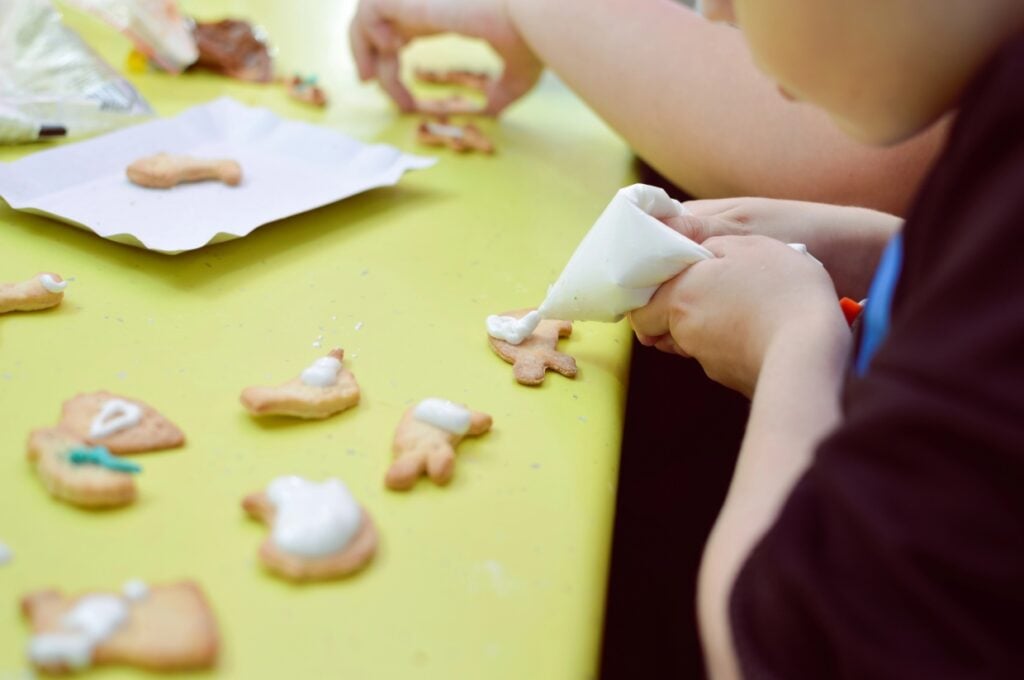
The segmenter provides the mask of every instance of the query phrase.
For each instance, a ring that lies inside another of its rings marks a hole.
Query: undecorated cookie
[[[181,183],[213,180],[222,182],[230,186],[236,186],[241,183],[242,173],[241,167],[235,160],[225,159],[209,159],[163,153],[136,160],[126,168],[127,177],[134,184],[148,188],[169,189]]]
[[[255,416],[277,415],[290,416],[309,419],[323,419],[357,405],[360,398],[360,389],[353,374],[342,365],[343,349],[334,349],[328,355],[317,360],[297,377],[276,387],[249,387],[242,391],[240,399],[244,407]]]
[[[258,556],[268,569],[292,581],[313,581],[340,578],[360,570],[372,560],[378,546],[378,532],[368,512],[354,500],[346,487],[337,478],[318,483],[294,476],[276,478],[265,490],[248,495],[241,504],[249,516],[269,525],[271,532],[260,548]]]
[[[385,483],[388,488],[394,490],[409,490],[424,473],[437,485],[446,485],[454,474],[455,448],[465,436],[479,436],[489,431],[492,424],[491,416],[442,399],[431,398],[423,401],[405,412],[396,430],[393,445],[394,459],[386,475]]]

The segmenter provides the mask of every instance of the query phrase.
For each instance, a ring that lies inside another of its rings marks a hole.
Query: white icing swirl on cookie
[[[68,282],[64,280],[58,281],[50,274],[43,274],[39,276],[39,281],[46,290],[52,293],[62,292],[67,287]]]
[[[308,386],[321,387],[328,387],[336,384],[342,365],[341,361],[336,358],[331,356],[318,358],[311,365],[302,371],[300,378],[303,383]]]
[[[98,594],[80,598],[74,608],[61,618],[61,631],[36,635],[30,640],[28,652],[30,659],[41,666],[52,666],[65,665],[72,669],[86,668],[91,664],[94,648],[112,636],[128,618],[128,606],[124,600],[116,595]]]
[[[320,557],[340,551],[350,542],[359,529],[362,522],[362,510],[341,480],[331,478],[319,484],[297,476],[283,476],[272,481],[266,490],[266,495],[276,509],[271,537],[275,545],[286,553],[306,557]]]
[[[464,435],[469,430],[471,422],[471,412],[464,407],[447,400],[436,398],[429,398],[420,402],[413,411],[413,415],[416,419],[457,435]]]
[[[502,340],[514,345],[519,345],[534,332],[542,319],[538,311],[532,311],[520,318],[494,315],[488,316],[486,321],[488,333],[491,337]]]
[[[103,404],[100,410],[91,423],[89,434],[90,438],[104,438],[116,433],[135,426],[141,422],[142,410],[137,404],[121,399],[110,399]]]
[[[149,587],[147,583],[139,579],[132,579],[125,582],[122,586],[122,593],[127,600],[134,602],[140,601],[148,597],[149,591]]]

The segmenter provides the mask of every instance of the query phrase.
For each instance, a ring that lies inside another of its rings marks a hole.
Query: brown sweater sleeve
[[[844,392],[844,422],[822,445],[775,521],[748,558],[736,580],[729,605],[732,631],[743,674],[749,678],[913,678],[1024,677],[1024,290],[1024,37],[1010,42],[964,95],[957,125],[905,226],[902,269],[885,338],[865,374],[851,377]]]

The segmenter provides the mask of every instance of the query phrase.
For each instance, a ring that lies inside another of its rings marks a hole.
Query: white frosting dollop
[[[139,405],[122,399],[111,399],[103,404],[99,412],[92,421],[89,434],[90,438],[103,438],[132,427],[138,425],[142,417],[142,410]]]
[[[415,408],[413,414],[416,419],[457,435],[464,435],[469,430],[471,422],[471,412],[464,407],[447,400],[436,398],[429,398],[420,402]]]
[[[13,558],[13,552],[7,545],[0,541],[0,565],[8,564]]]
[[[67,287],[68,283],[66,280],[58,281],[50,274],[43,274],[38,277],[40,282],[46,290],[52,293],[62,292]]]
[[[125,598],[133,602],[140,601],[148,597],[149,591],[149,587],[147,583],[139,579],[132,579],[125,582],[122,586],[122,592]]]
[[[302,371],[300,379],[305,385],[317,387],[327,387],[337,384],[338,376],[342,366],[342,362],[334,357],[328,356],[319,358],[311,365]]]
[[[113,635],[128,618],[128,606],[122,598],[108,594],[83,596],[61,620],[61,631],[36,635],[29,642],[28,654],[32,661],[43,666],[66,665],[74,670],[90,666],[94,648]]]
[[[295,555],[307,557],[319,557],[334,553],[345,547],[357,533],[362,522],[361,508],[341,481],[333,478],[318,483],[296,476],[283,476],[272,481],[266,490],[267,497],[276,509],[271,537],[275,545],[283,551]]]
[[[534,332],[542,319],[539,311],[532,311],[518,319],[510,316],[489,315],[486,321],[488,334],[492,337],[499,339],[514,345],[520,344]]]

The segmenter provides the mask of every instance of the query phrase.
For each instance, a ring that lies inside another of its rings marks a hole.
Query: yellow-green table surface
[[[406,175],[395,188],[377,190],[258,229],[249,237],[170,257],[107,241],[83,230],[0,206],[0,280],[15,282],[47,269],[74,278],[59,309],[0,316],[0,538],[15,554],[0,570],[0,678],[21,677],[28,632],[16,605],[25,592],[52,587],[74,593],[142,578],[153,583],[189,577],[203,585],[219,622],[223,648],[215,674],[235,678],[589,678],[596,674],[628,361],[626,324],[578,324],[562,349],[576,356],[580,371],[575,381],[551,373],[541,388],[520,387],[488,346],[482,320],[488,314],[535,304],[616,189],[632,180],[629,153],[625,145],[560,84],[549,79],[499,121],[483,123],[500,150],[495,157],[437,152],[438,166]],[[320,112],[289,101],[280,87],[243,84],[209,75],[138,74],[129,77],[162,116],[224,95],[412,152],[433,153],[413,142],[416,118],[398,116],[374,86],[357,84],[344,40],[351,1],[264,2],[190,2],[184,7],[204,17],[246,16],[266,27],[283,71],[317,72],[332,97],[331,108]],[[89,513],[46,495],[24,456],[30,429],[55,424],[64,398],[100,388],[148,401],[181,426],[188,438],[183,449],[140,456],[139,501],[121,510]],[[341,478],[374,516],[382,534],[379,554],[368,569],[351,579],[297,587],[265,572],[256,557],[268,529],[245,518],[239,500],[280,474]],[[440,489],[423,479],[409,494],[383,488],[394,427],[406,407],[429,395],[460,401],[494,416],[493,432],[461,444],[452,484]],[[321,422],[249,418],[237,401],[242,387],[285,381],[333,346],[342,346],[364,393],[357,408]],[[414,47],[409,61],[441,66],[494,65],[493,56],[477,46],[448,38]],[[66,17],[110,63],[123,67],[129,43],[91,18],[67,10]],[[91,678],[134,677],[130,668],[89,670]],[[0,149],[4,162],[43,148],[38,145]]]

